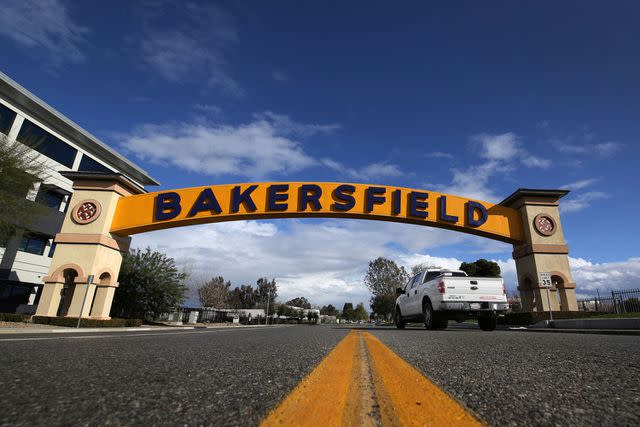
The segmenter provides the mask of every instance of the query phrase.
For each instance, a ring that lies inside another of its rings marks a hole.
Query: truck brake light
[[[439,282],[437,286],[439,293],[444,294],[445,292],[445,284],[442,280],[441,282]]]

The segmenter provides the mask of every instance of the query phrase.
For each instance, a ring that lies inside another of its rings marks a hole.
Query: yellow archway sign
[[[73,181],[74,192],[60,232],[55,236],[56,248],[48,274],[43,278],[44,286],[37,311],[42,316],[109,318],[123,254],[129,247],[130,235],[174,227],[238,220],[305,217],[310,218],[332,217],[388,221],[436,227],[472,234],[512,244],[523,309],[539,311],[556,310],[577,311],[575,290],[567,255],[569,251],[564,238],[558,209],[559,199],[566,195],[567,190],[520,189],[498,204],[430,191],[391,186],[330,182],[263,182],[205,186],[147,193],[145,189],[120,174],[64,172],[63,176]],[[558,293],[559,298],[542,299],[539,272],[548,272],[557,284],[549,290]],[[87,280],[92,275],[97,281]]]
[[[329,217],[380,220],[439,227],[477,235],[514,244],[524,240],[521,214],[515,209],[472,199],[430,191],[387,186],[348,183],[276,182],[263,182],[196,187],[127,196],[119,200],[110,230],[114,234],[127,235],[167,228],[206,223],[248,219],[288,218],[295,217]]]

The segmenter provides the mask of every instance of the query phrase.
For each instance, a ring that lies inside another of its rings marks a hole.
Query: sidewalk
[[[68,333],[83,333],[88,332],[92,333],[101,332],[133,332],[173,330],[215,329],[236,328],[250,328],[280,326],[278,325],[249,325],[227,324],[195,325],[167,326],[146,325],[138,327],[115,327],[85,328],[64,327],[47,325],[27,324],[32,326],[23,327],[19,326],[5,327],[0,327],[0,335],[7,334],[45,334]]]

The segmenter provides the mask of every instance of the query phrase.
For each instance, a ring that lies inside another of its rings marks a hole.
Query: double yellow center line
[[[357,425],[410,426],[415,425],[478,426],[482,424],[473,414],[369,333],[352,330],[291,393],[262,421],[262,426],[346,426]]]

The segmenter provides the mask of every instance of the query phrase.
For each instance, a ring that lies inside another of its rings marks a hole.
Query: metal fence
[[[578,307],[580,311],[588,311],[614,313],[620,314],[636,312],[640,312],[640,289],[631,289],[625,290],[611,291],[610,296],[603,297],[598,294],[596,297],[584,299],[578,301]]]

